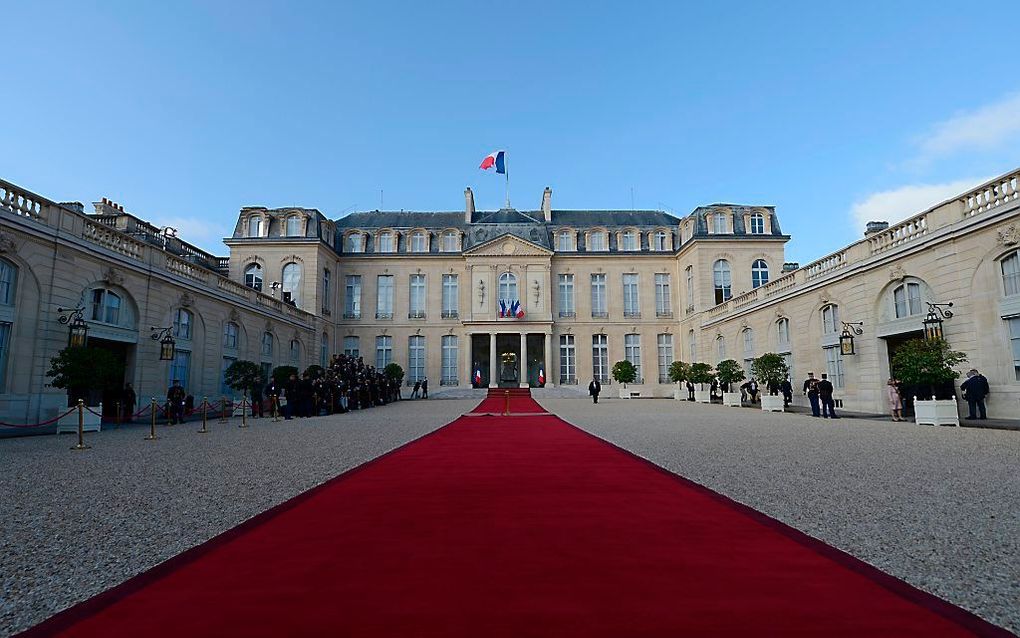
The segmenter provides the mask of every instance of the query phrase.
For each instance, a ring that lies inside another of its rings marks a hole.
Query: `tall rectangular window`
[[[392,336],[376,336],[376,362],[375,366],[378,371],[382,371],[388,364],[392,363]]]
[[[695,305],[694,300],[694,287],[693,266],[689,266],[685,269],[686,287],[687,297],[686,302],[688,310],[693,310]]]
[[[602,273],[591,274],[591,310],[593,318],[608,317],[607,309],[606,288],[606,275]]]
[[[361,275],[349,275],[346,277],[344,318],[348,318],[357,319],[361,317]]]
[[[232,322],[227,322],[224,327],[224,339],[223,343],[225,349],[237,350],[238,346],[238,336],[239,332],[238,325]]]
[[[657,335],[657,352],[659,383],[670,383],[669,372],[669,368],[674,359],[673,352],[673,334],[664,333]]]
[[[672,307],[670,285],[670,275],[667,273],[655,273],[655,285],[656,317],[672,317]]]
[[[8,354],[10,349],[10,337],[12,329],[12,323],[6,322],[0,323],[0,392],[3,392],[5,386],[5,373],[7,365]]]
[[[843,357],[838,346],[824,348],[826,358],[826,362],[828,377],[835,388],[844,388]]]
[[[328,269],[324,269],[323,274],[323,292],[322,309],[323,313],[329,315],[331,308],[331,271]]]
[[[1014,253],[1001,260],[1000,264],[1002,272],[1004,285],[1004,295],[1009,296],[1020,294],[1020,253]]]
[[[1020,318],[1016,317],[1007,319],[1009,328],[1011,349],[1014,368],[1016,380],[1020,381]]]
[[[640,336],[639,334],[625,334],[625,359],[631,363],[637,370],[637,383],[642,383]]]
[[[575,317],[574,287],[574,274],[558,274],[558,291],[559,313],[559,317]]]
[[[425,318],[425,274],[410,274],[409,299],[409,318],[416,318],[420,319]]]
[[[794,362],[792,353],[785,353],[781,355],[786,365],[788,370],[787,374],[792,383],[797,378],[794,371]]]
[[[592,336],[592,347],[593,377],[603,383],[609,382],[608,340],[605,334],[598,334]]]
[[[223,356],[222,360],[221,375],[221,396],[233,396],[234,391],[226,382],[225,374],[230,365],[237,361],[236,357]]]
[[[393,301],[394,279],[394,275],[381,275],[377,277],[377,302],[376,319],[392,319],[393,315]]]
[[[360,338],[357,336],[345,336],[343,340],[343,351],[346,356],[356,358],[360,356]]]
[[[175,380],[180,381],[182,387],[187,389],[189,384],[191,352],[184,350],[176,349],[174,353],[174,358],[170,364],[168,386]],[[2,375],[2,370],[0,370],[0,375]],[[3,357],[0,357],[1,362]]]
[[[458,337],[454,335],[443,335],[441,344],[442,352],[441,385],[458,385]]]
[[[777,321],[777,341],[780,351],[789,350],[790,346],[790,321],[786,318],[782,318]]]
[[[458,275],[454,274],[444,274],[442,277],[442,318],[458,318],[459,312]]]
[[[420,335],[409,336],[408,380],[411,383],[422,380],[425,376],[425,337]]]
[[[640,316],[640,312],[638,288],[638,275],[634,273],[623,274],[624,310],[624,317],[636,317]]]
[[[576,371],[576,358],[575,339],[574,335],[567,334],[565,335],[560,335],[559,341],[560,369],[560,384],[577,384]]]

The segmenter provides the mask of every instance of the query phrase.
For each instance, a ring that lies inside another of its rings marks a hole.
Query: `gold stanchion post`
[[[84,401],[80,398],[77,403],[78,413],[78,426],[77,431],[78,443],[70,449],[78,451],[89,449],[91,447],[84,444],[83,436],[84,430]]]
[[[208,433],[207,424],[207,414],[208,404],[207,397],[203,397],[202,408],[202,428],[197,432],[202,433]]]
[[[246,395],[242,395],[241,410],[241,422],[238,428],[247,428],[246,409]]]
[[[278,408],[279,404],[279,395],[273,395],[272,399],[273,421],[278,423],[279,419],[279,412]]]
[[[507,389],[505,392],[505,403],[504,416],[509,416],[510,412],[510,393]]]
[[[150,434],[144,440],[156,440],[159,438],[156,434],[157,401],[155,397],[152,397],[151,402]]]

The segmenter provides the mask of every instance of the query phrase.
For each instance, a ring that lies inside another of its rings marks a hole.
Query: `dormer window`
[[[408,252],[417,253],[424,253],[427,249],[426,234],[421,231],[415,231],[410,236]]]
[[[387,231],[377,234],[377,247],[376,252],[385,253],[390,253],[394,252],[394,233]]]
[[[557,233],[557,250],[566,252],[574,250],[573,241],[573,233],[568,230],[562,230]]]
[[[713,234],[724,234],[728,232],[726,215],[722,213],[716,213],[713,217]]]
[[[455,231],[446,231],[442,236],[441,248],[443,252],[457,252],[459,248],[458,243],[458,233]]]
[[[638,250],[637,233],[632,230],[623,231],[622,238],[622,251],[634,251]]]
[[[653,238],[653,250],[662,252],[668,250],[668,236],[667,232],[663,230],[659,230],[654,233]]]
[[[248,221],[248,231],[247,233],[248,237],[261,237],[262,233],[261,231],[262,221],[261,217],[251,217]]]
[[[286,219],[286,236],[291,237],[295,237],[300,236],[300,218],[296,215],[292,215]]]
[[[760,213],[753,213],[750,217],[750,234],[765,234],[765,223],[764,216]]]
[[[593,231],[589,234],[588,241],[588,251],[604,251],[608,250],[608,239],[605,231]]]
[[[364,235],[356,232],[348,235],[347,240],[346,252],[353,253],[360,253],[364,252]]]

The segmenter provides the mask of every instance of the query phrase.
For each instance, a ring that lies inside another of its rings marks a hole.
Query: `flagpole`
[[[509,209],[511,208],[510,203],[509,180],[509,174],[507,158],[507,155],[504,151],[504,159],[506,198],[506,208]]]

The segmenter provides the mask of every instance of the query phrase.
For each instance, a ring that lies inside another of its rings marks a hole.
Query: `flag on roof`
[[[495,165],[496,173],[501,174],[506,174],[505,159],[505,153],[503,150],[499,150],[490,154],[484,158],[479,167],[483,170],[487,170]]]

